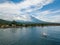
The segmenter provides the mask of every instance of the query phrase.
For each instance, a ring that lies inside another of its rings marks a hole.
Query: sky
[[[49,22],[56,22],[60,23],[60,0],[0,0],[0,19],[8,20],[12,21],[13,20],[18,20],[31,21],[31,16],[32,16],[38,19],[39,20],[41,20]]]

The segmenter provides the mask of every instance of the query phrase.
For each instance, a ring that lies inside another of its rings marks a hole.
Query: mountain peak
[[[32,16],[26,16],[24,17],[28,19],[26,20],[27,19],[23,20],[24,18],[23,16],[22,20],[19,18],[20,19],[15,21],[25,23],[28,22],[32,23],[30,22],[35,23],[46,23],[44,21],[40,20],[39,20],[36,18]]]

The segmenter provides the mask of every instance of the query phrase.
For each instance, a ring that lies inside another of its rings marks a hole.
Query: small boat
[[[41,34],[45,37],[47,37],[47,34],[45,33]]]

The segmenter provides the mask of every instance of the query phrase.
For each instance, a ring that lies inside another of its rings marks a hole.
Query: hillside
[[[5,21],[7,20],[0,19],[0,24],[10,24],[12,22],[8,21]]]

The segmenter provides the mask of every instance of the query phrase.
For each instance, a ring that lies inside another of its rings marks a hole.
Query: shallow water
[[[0,45],[60,45],[60,26],[47,26],[41,27],[37,26],[35,27],[27,27],[13,28],[6,28],[4,29],[0,28]],[[44,35],[45,34],[47,35]]]

